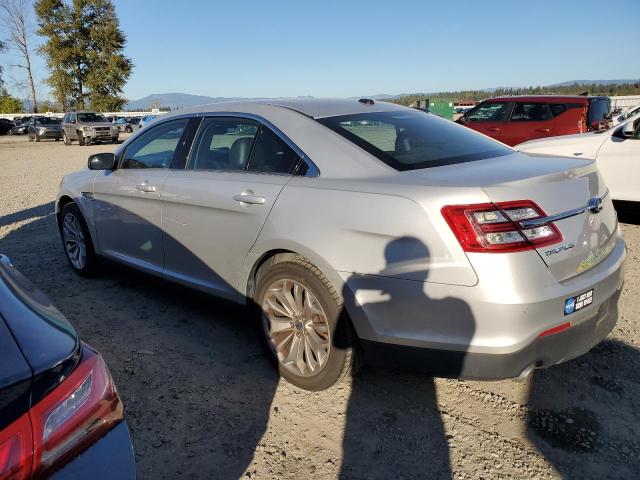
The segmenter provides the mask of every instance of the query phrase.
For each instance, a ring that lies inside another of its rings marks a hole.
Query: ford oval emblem
[[[588,204],[588,208],[591,213],[596,214],[600,212],[603,208],[602,202],[602,198],[600,197],[593,197],[589,199]]]

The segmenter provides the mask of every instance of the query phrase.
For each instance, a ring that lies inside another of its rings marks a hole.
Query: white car
[[[617,125],[634,116],[640,113],[640,105],[635,106],[628,109],[622,113],[613,117],[613,125]]]
[[[609,188],[612,199],[627,201],[640,202],[640,189],[638,185],[640,181],[640,111],[624,122],[608,130],[604,131],[554,137],[525,142],[516,146],[517,150],[525,153],[587,158],[596,160],[599,168]]]

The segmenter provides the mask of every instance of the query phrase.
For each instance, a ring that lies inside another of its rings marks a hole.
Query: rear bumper
[[[106,480],[110,479],[131,480],[136,478],[135,462],[132,444],[126,422],[123,421],[110,431],[97,442],[51,476],[51,480],[76,479]]]
[[[582,355],[606,338],[615,326],[618,318],[618,300],[621,292],[620,288],[616,294],[602,304],[595,315],[590,319],[559,333],[538,338],[517,352],[501,354],[477,353],[403,346],[365,340],[361,342],[368,363],[382,367],[391,367],[423,372],[443,377],[483,380],[496,380],[518,377],[530,372],[533,368],[544,368],[564,362]]]
[[[608,335],[617,322],[617,304],[624,279],[625,245],[618,232],[618,236],[611,254],[597,265],[566,282],[557,282],[537,255],[510,254],[518,257],[487,256],[483,273],[490,272],[491,281],[482,281],[489,275],[479,275],[480,281],[475,287],[468,287],[420,282],[374,276],[345,275],[343,289],[345,305],[370,362],[374,364],[429,371],[441,376],[487,379],[518,377],[528,368],[549,366],[583,354]],[[593,304],[569,315],[564,314],[565,300],[593,289]],[[539,337],[542,333],[568,322],[572,325],[569,329],[553,335]]]

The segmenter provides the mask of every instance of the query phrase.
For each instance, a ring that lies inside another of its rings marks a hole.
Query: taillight
[[[0,431],[0,478],[10,480],[22,480],[30,477],[32,466],[32,433],[31,424],[28,412],[7,427]]]
[[[479,204],[446,206],[442,208],[442,214],[465,252],[512,252],[535,249],[559,242],[564,238],[553,222],[530,228],[522,228],[521,221],[546,217],[545,213],[538,205],[531,201],[520,201]]]
[[[56,468],[93,443],[123,419],[123,407],[105,363],[99,354],[85,346],[82,353],[82,359],[74,371],[54,389],[29,410],[26,414],[0,433],[0,478],[20,479],[27,478],[32,473],[37,476]]]

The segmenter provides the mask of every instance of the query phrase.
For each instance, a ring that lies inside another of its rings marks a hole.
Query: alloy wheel
[[[67,255],[73,266],[80,270],[81,270],[85,267],[87,259],[86,246],[86,241],[80,222],[76,216],[71,213],[67,213],[64,218],[63,223],[63,237],[64,245]]]
[[[310,377],[319,373],[327,363],[331,349],[331,335],[328,321],[323,309],[315,295],[306,286],[292,279],[280,279],[271,284],[267,290],[262,303],[262,314],[263,326],[272,350],[276,355],[281,366],[293,374],[302,377]]]

